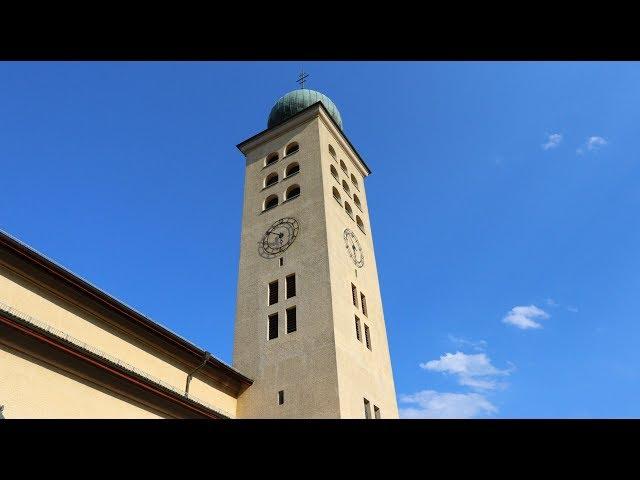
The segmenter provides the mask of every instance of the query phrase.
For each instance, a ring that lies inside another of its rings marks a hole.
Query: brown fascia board
[[[157,323],[103,291],[6,233],[0,230],[0,263],[8,262],[10,267],[17,268],[19,273],[38,284],[44,284],[51,292],[58,293],[65,287],[75,293],[74,297],[78,302],[89,306],[88,311],[95,311],[90,304],[102,305],[105,314],[103,318],[117,323],[119,319],[124,319],[128,325],[123,325],[127,331],[135,336],[140,335],[152,345],[168,347],[169,352],[189,366],[199,366],[204,357],[205,351],[173,332]],[[224,386],[237,396],[251,385],[253,381],[217,358],[211,356],[202,372]]]
[[[257,138],[274,129],[278,128],[293,119],[302,115],[317,106],[320,106],[337,130],[346,141],[366,170],[368,175],[372,173],[370,169],[348,138],[324,106],[321,101],[318,101],[285,120],[285,121],[264,130],[254,135],[241,143],[237,144],[237,148],[244,154],[243,149],[244,146]]]

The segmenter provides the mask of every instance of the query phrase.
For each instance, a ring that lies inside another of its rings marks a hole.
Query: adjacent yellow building
[[[333,102],[321,93],[302,88],[283,96],[274,106],[268,119],[268,128],[238,145],[246,160],[245,186],[232,367],[158,324],[5,233],[0,232],[0,415],[6,418],[397,418],[398,414],[364,183],[371,171],[343,132],[341,115]]]

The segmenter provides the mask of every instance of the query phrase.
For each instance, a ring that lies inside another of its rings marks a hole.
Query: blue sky
[[[303,62],[310,75],[308,87],[325,92],[340,109],[347,134],[373,171],[366,184],[399,407],[404,417],[511,418],[615,418],[640,416],[640,227],[640,160],[636,151],[640,130],[640,63],[527,62]],[[0,227],[91,282],[226,361],[231,362],[243,186],[243,157],[234,145],[265,128],[271,105],[292,88],[302,62],[0,62],[0,163],[3,175]]]

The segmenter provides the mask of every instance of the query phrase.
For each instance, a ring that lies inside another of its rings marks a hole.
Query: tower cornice
[[[292,116],[284,122],[260,132],[237,145],[237,148],[246,156],[249,152],[265,142],[278,137],[285,133],[310,120],[318,116],[332,134],[353,163],[360,172],[363,178],[371,174],[371,170],[344,133],[336,123],[324,105],[319,101]]]

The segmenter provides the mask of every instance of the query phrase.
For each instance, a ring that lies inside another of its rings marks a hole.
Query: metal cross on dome
[[[305,73],[303,69],[299,75],[297,82],[298,83],[301,85],[301,89],[304,89],[304,84],[307,77],[308,79],[309,75],[310,74]]]

